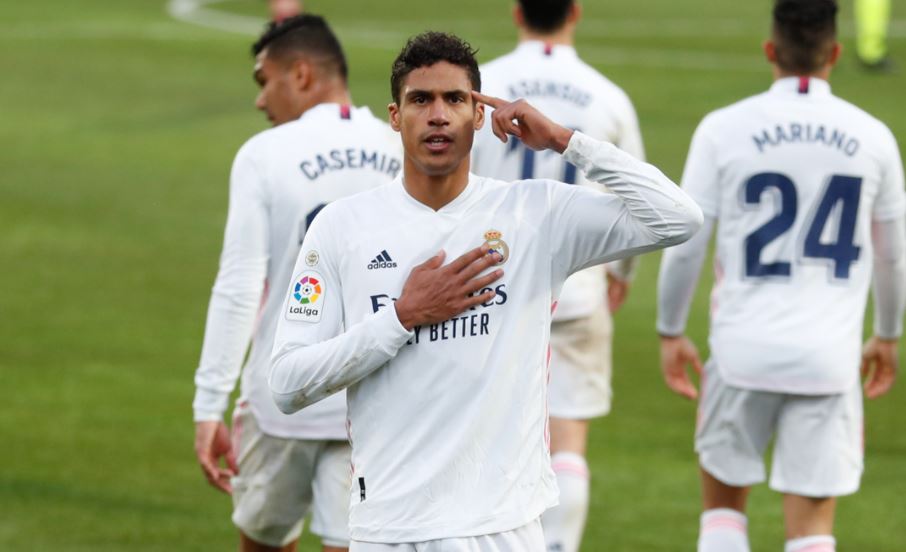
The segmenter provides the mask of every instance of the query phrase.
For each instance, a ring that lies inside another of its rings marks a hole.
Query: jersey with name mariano
[[[308,110],[301,118],[263,132],[250,139],[238,152],[231,173],[229,211],[222,255],[210,305],[200,366],[196,374],[196,397],[193,405],[196,420],[221,420],[234,387],[251,337],[251,350],[242,375],[240,404],[247,402],[263,432],[280,437],[304,439],[346,439],[346,412],[344,395],[338,395],[293,416],[286,416],[275,407],[266,381],[276,324],[284,299],[282,291],[289,278],[306,230],[322,207],[330,201],[392,181],[402,168],[399,139],[387,125],[374,117],[368,109],[326,103]],[[278,293],[268,293],[268,288],[275,285]]]
[[[711,350],[723,377],[732,385],[770,391],[815,394],[844,392],[857,381],[864,309],[872,272],[871,223],[904,216],[903,169],[897,144],[888,127],[852,104],[833,96],[826,80],[793,77],[777,80],[770,90],[708,115],[695,133],[683,179],[683,187],[698,202],[706,216],[718,218],[716,262],[717,279],[712,297]]]
[[[579,58],[574,48],[566,45],[553,45],[538,41],[523,41],[514,51],[481,66],[483,93],[513,101],[522,97],[550,118],[594,138],[612,143],[633,156],[644,161],[644,151],[636,114],[631,101],[623,90]],[[524,147],[518,139],[512,138],[505,145],[494,136],[488,122],[477,136],[473,150],[472,169],[476,174],[506,180],[541,178],[561,181],[571,184],[592,185],[581,172],[552,151],[536,152]],[[602,267],[594,267],[575,274],[565,283],[554,316],[555,320],[565,320],[588,316],[603,305],[606,290]],[[629,260],[611,268],[627,278],[631,269],[631,264]]]
[[[306,237],[280,317],[270,380],[274,397],[283,411],[293,411],[347,385],[354,474],[350,518],[353,540],[396,543],[490,534],[523,526],[556,502],[557,491],[547,448],[546,386],[550,311],[554,295],[569,274],[585,267],[683,241],[697,229],[701,215],[696,205],[659,171],[606,144],[575,133],[564,156],[594,179],[609,186],[614,194],[542,180],[511,183],[472,176],[462,194],[436,212],[408,195],[401,180],[326,207]],[[412,268],[444,249],[448,262],[485,242],[502,255],[505,275],[491,285],[497,296],[447,321],[406,331],[399,323],[394,305]]]

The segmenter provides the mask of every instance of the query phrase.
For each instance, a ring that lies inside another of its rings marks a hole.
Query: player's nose
[[[429,114],[429,124],[436,126],[445,126],[449,124],[449,117],[448,106],[441,98],[431,103]]]
[[[255,106],[258,110],[265,111],[266,109],[266,103],[265,96],[262,90],[257,96],[255,102]]]

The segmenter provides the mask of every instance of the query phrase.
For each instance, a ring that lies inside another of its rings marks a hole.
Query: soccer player
[[[694,134],[682,185],[706,213],[703,230],[689,242],[663,254],[658,293],[662,369],[668,387],[685,397],[699,396],[685,371],[688,364],[702,371],[696,348],[683,334],[689,307],[712,228],[718,223],[709,345],[712,357],[704,367],[695,445],[700,461],[704,505],[698,548],[701,552],[748,552],[746,498],[750,487],[765,480],[763,456],[772,436],[774,447],[770,488],[782,493],[788,551],[834,551],[833,525],[836,497],[857,491],[863,467],[862,396],[859,378],[862,323],[870,280],[874,277],[875,328],[861,355],[867,397],[884,395],[894,381],[906,288],[906,233],[903,169],[896,140],[884,124],[851,104],[832,95],[828,79],[841,50],[836,40],[837,3],[833,0],[775,0],[772,37],[763,46],[776,80],[768,91],[707,115]]]
[[[560,492],[559,505],[544,514],[542,523],[549,550],[567,552],[578,551],[589,504],[589,471],[585,456],[590,419],[609,413],[611,400],[611,309],[616,310],[625,298],[632,269],[631,258],[606,266],[595,266],[572,275],[564,285],[555,310],[551,330],[551,374],[549,397],[552,464]],[[579,58],[573,46],[575,29],[581,14],[580,5],[572,0],[518,0],[513,15],[519,31],[519,46],[512,52],[481,67],[483,93],[512,101],[523,97],[548,117],[597,139],[608,141],[639,159],[645,158],[635,110],[625,92]],[[474,174],[507,180],[542,178],[593,186],[577,168],[552,151],[535,153],[515,138],[502,145],[487,125],[477,136],[472,161]]]
[[[252,137],[238,152],[232,168],[229,207],[223,251],[210,303],[193,405],[198,459],[211,485],[233,495],[233,521],[241,531],[242,550],[293,550],[307,512],[313,507],[311,530],[322,537],[325,551],[345,549],[348,544],[349,447],[345,427],[345,398],[342,392],[290,418],[279,411],[271,399],[266,379],[278,313],[282,310],[284,282],[289,279],[303,236],[323,204],[392,180],[401,170],[399,139],[367,109],[350,106],[345,56],[337,39],[321,16],[303,15],[270,26],[253,47],[256,61],[254,77],[262,89],[255,103],[276,127]],[[251,350],[242,372],[241,393],[234,411],[232,444],[223,417],[251,338]],[[317,265],[317,258],[308,257],[306,261]],[[219,466],[220,458],[226,459],[226,468]]]
[[[891,5],[891,0],[855,0],[856,48],[857,56],[864,67],[875,70],[886,71],[892,68],[891,62],[888,56],[887,36],[890,23]]]
[[[401,134],[404,148],[403,175],[393,183],[328,205],[306,235],[278,321],[270,385],[280,409],[290,413],[348,386],[349,429],[353,450],[353,488],[350,515],[351,551],[496,550],[542,551],[545,545],[538,516],[556,503],[556,485],[547,446],[546,373],[551,306],[566,277],[581,268],[681,242],[696,232],[702,216],[697,206],[659,171],[612,146],[551,122],[524,101],[510,103],[480,95],[480,73],[471,47],[453,35],[429,32],[410,39],[392,65],[390,125]],[[608,185],[612,195],[546,180],[523,181],[518,186],[469,174],[473,134],[485,121],[481,102],[492,104],[494,133],[503,141],[509,133],[534,150],[553,149],[595,181]]]

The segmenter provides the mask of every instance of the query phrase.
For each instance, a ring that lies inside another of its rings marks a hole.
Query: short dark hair
[[[338,73],[345,81],[348,77],[348,65],[341,44],[323,17],[310,14],[303,14],[288,18],[279,22],[270,22],[260,37],[252,46],[252,54],[256,56],[266,49],[268,57],[277,58],[284,58],[293,54],[304,53],[310,54],[323,58],[325,65]]]
[[[828,60],[837,36],[836,17],[838,10],[837,0],[776,0],[773,11],[773,36],[778,65],[782,70],[797,74],[808,74],[820,69]]]
[[[400,104],[400,93],[403,81],[407,75],[416,69],[430,66],[443,61],[464,68],[468,74],[473,89],[477,91],[481,90],[481,79],[477,61],[475,57],[477,50],[472,49],[471,45],[453,34],[430,31],[418,35],[409,39],[393,63],[391,77],[391,92],[394,102]]]
[[[562,27],[566,21],[570,8],[574,5],[574,0],[519,0],[519,5],[523,13],[526,25],[532,30],[544,33],[556,31]]]

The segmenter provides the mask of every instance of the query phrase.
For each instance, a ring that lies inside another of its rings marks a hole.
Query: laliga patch
[[[291,288],[287,304],[286,319],[292,321],[297,321],[315,323],[320,321],[324,302],[324,294],[326,290],[326,285],[319,273],[307,270],[296,277]]]

